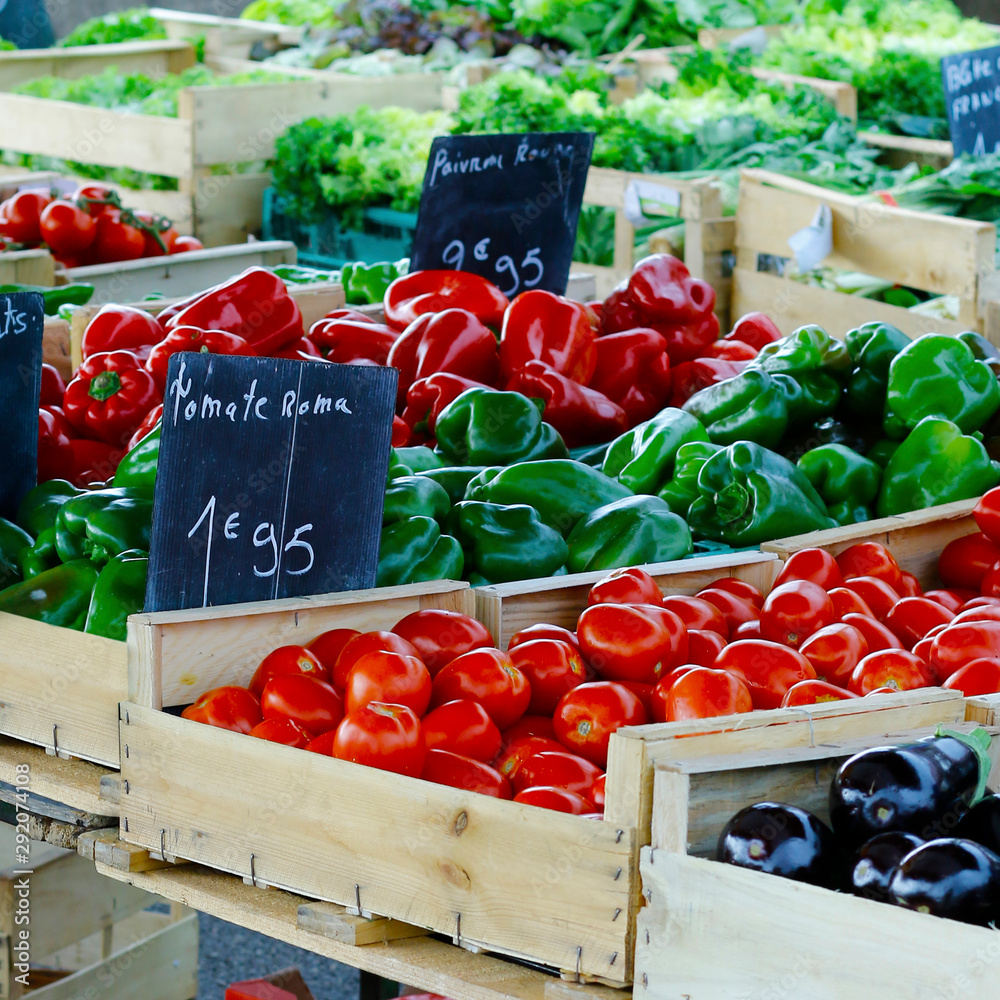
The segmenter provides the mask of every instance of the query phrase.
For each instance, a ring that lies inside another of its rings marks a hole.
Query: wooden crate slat
[[[25,284],[50,286],[54,284],[55,263],[50,253],[44,249],[19,250],[0,254],[0,284]]]
[[[858,113],[858,90],[850,83],[788,73],[759,67],[751,67],[748,72],[761,81],[782,84],[789,90],[803,86],[808,87],[822,94],[832,102],[838,114],[852,121],[857,121]]]
[[[70,760],[46,753],[43,748],[7,738],[0,738],[0,782],[12,790],[18,787],[16,766],[27,764],[30,770],[30,793],[63,804],[68,809],[95,815],[117,815],[117,808],[109,804],[100,794],[101,782],[110,773],[106,768],[80,760]]]

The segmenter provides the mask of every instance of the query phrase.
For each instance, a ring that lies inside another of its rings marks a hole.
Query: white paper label
[[[671,188],[652,182],[641,180],[633,180],[628,183],[625,193],[623,209],[626,217],[633,226],[640,226],[654,220],[645,213],[652,213],[652,217],[663,216],[676,216],[681,202],[681,196],[679,192]]]
[[[807,272],[816,268],[833,251],[832,211],[828,205],[822,204],[818,208],[811,224],[793,235],[787,241],[794,254],[796,264],[800,272]]]
[[[763,53],[767,46],[769,39],[766,31],[761,26],[757,26],[731,40],[729,50],[746,48],[750,50],[752,54],[757,55]]]

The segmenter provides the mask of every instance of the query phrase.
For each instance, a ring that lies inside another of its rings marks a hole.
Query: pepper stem
[[[715,494],[715,501],[718,513],[723,523],[728,523],[739,519],[746,511],[749,505],[750,498],[748,493],[744,487],[737,483],[731,482],[720,491]]]
[[[119,374],[113,371],[104,371],[95,376],[91,381],[88,395],[99,401],[105,401],[121,390],[121,380]]]

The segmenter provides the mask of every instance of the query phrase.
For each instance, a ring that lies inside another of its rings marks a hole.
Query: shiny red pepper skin
[[[126,447],[126,452],[131,450],[156,427],[162,418],[163,408],[163,404],[161,403],[151,409],[142,422],[133,434]]]
[[[439,372],[450,372],[489,386],[495,383],[500,369],[495,335],[472,313],[463,309],[451,308],[418,317],[397,339],[388,355],[388,365],[399,370],[397,405],[399,409],[405,404],[408,390],[416,381]]]
[[[669,359],[666,353],[666,340],[659,332],[648,328],[640,328],[599,337],[596,344],[597,360],[595,373],[589,385],[617,404],[626,412],[630,427],[649,419],[666,406],[670,397],[672,380]]]
[[[393,420],[391,442],[391,447],[395,448],[404,447],[410,443],[411,433],[409,427],[400,416],[394,415]]]
[[[320,351],[307,337],[303,337],[288,347],[272,353],[272,357],[294,360],[314,360],[325,361]]]
[[[506,297],[495,285],[478,275],[462,271],[427,270],[412,272],[395,279],[386,290],[383,305],[386,323],[395,330],[403,331],[419,316],[451,309],[462,309],[478,317],[484,325],[498,329],[509,303]]]
[[[581,385],[588,385],[596,368],[596,335],[589,310],[582,304],[543,290],[532,289],[523,293],[516,298],[505,314],[500,344],[500,365],[503,376],[509,378],[530,361],[540,361]]]
[[[82,338],[82,356],[84,361],[95,354],[123,350],[129,351],[144,361],[153,346],[163,339],[164,330],[156,318],[143,310],[126,306],[104,305],[88,323]]]
[[[601,312],[601,330],[603,335],[645,327],[647,325],[645,315],[630,298],[628,292],[628,281],[619,284],[604,301]]]
[[[733,339],[722,339],[714,342],[708,349],[705,356],[713,358],[735,361],[751,361],[758,355],[758,349],[742,341]]]
[[[65,392],[66,384],[59,372],[53,365],[44,362],[41,367],[42,375],[39,405],[61,407],[63,397]]]
[[[80,433],[118,448],[123,447],[151,409],[162,401],[162,395],[152,375],[142,367],[142,363],[132,352],[114,351],[94,355],[85,360],[68,386],[64,398],[64,413],[70,424]]]
[[[84,438],[76,438],[69,443],[73,454],[73,470],[72,475],[65,477],[76,486],[85,487],[105,483],[113,477],[118,465],[125,453],[124,448],[120,446],[116,447],[103,442]]]
[[[782,335],[779,329],[767,315],[761,312],[754,312],[743,315],[737,322],[732,331],[725,336],[725,340],[740,341],[749,345],[758,351],[767,344],[781,339]]]
[[[73,452],[71,442],[75,435],[60,408],[44,406],[39,409],[39,429],[37,462],[38,482],[43,482],[53,479],[72,479],[74,467]]]
[[[517,391],[528,397],[541,398],[544,403],[543,419],[558,431],[569,448],[609,441],[625,432],[629,425],[626,411],[599,391],[580,385],[541,361],[529,361],[510,378],[506,386],[508,391]]]
[[[259,356],[267,356],[293,344],[304,336],[302,316],[296,301],[290,296],[284,283],[278,276],[262,267],[252,267],[228,281],[216,286],[167,320],[165,325],[168,330],[183,326],[192,326],[207,330],[219,330],[240,335]]]
[[[213,330],[209,331],[189,326],[179,326],[171,329],[167,336],[154,347],[145,362],[145,368],[153,377],[161,393],[166,385],[169,360],[176,353],[184,351],[225,355],[254,356],[255,352],[247,343],[245,339],[235,334]]]
[[[324,318],[313,324],[309,331],[307,340],[317,347],[320,355],[335,363],[347,363],[365,358],[378,365],[386,365],[393,345],[400,335],[388,326],[376,324],[368,320]]]
[[[435,424],[438,416],[446,406],[469,388],[491,388],[482,383],[447,372],[440,372],[427,377],[419,379],[410,386],[406,396],[406,404],[402,417],[410,429],[412,442],[418,444],[433,438]]]
[[[692,278],[684,262],[668,254],[654,254],[642,259],[635,265],[627,287],[630,300],[650,319],[669,324],[689,324],[712,312],[715,306],[715,292],[711,285],[701,279]]]
[[[655,322],[648,324],[653,328],[659,331],[667,340],[667,352],[672,365],[676,365],[682,362],[696,359],[703,356],[718,337],[720,330],[718,317],[713,313],[709,313],[700,318],[688,323],[671,324]]]
[[[708,386],[735,377],[745,368],[748,362],[713,358],[702,358],[697,360],[684,362],[673,368],[673,389],[670,401],[671,407],[680,407],[695,393]]]
[[[337,319],[348,320],[375,325],[379,325],[373,317],[352,308],[339,308],[330,311],[324,315],[323,320]]]

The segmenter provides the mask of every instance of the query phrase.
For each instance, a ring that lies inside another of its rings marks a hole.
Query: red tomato
[[[925,599],[931,600],[955,614],[961,610],[965,602],[975,595],[973,591],[953,589],[938,589],[927,591],[923,595]]]
[[[695,667],[676,680],[667,693],[665,701],[665,721],[669,722],[745,713],[751,711],[753,707],[750,691],[740,678],[728,671],[709,668]]]
[[[361,634],[358,630],[347,628],[337,628],[321,633],[304,647],[318,659],[326,671],[328,681],[333,675],[333,669],[340,654],[347,642],[351,639]]]
[[[603,771],[589,761],[574,754],[562,751],[536,753],[526,759],[512,780],[512,785],[515,793],[530,787],[544,786],[561,788],[587,796],[594,782]]]
[[[95,241],[97,230],[97,220],[69,200],[57,199],[49,204],[42,213],[40,219],[40,228],[42,239],[56,255],[76,255],[88,250]]]
[[[869,653],[867,641],[862,633],[851,624],[835,623],[816,632],[799,648],[801,653],[812,665],[819,679],[846,689],[856,665]]]
[[[261,698],[261,708],[265,719],[279,717],[290,719],[311,733],[319,735],[337,727],[344,716],[343,700],[330,684],[315,677],[302,674],[286,674],[274,677],[265,684]]]
[[[934,639],[938,633],[944,630],[947,626],[936,626],[925,636],[914,645],[911,651],[927,664],[930,663],[931,650]]]
[[[910,649],[933,628],[938,625],[947,624],[956,616],[939,604],[922,597],[906,597],[899,601],[886,617],[884,623],[900,640],[905,648]]]
[[[838,562],[829,552],[820,548],[806,548],[793,553],[787,560],[775,580],[773,587],[775,588],[796,580],[810,582],[817,585],[826,591],[843,586],[843,577]]]
[[[90,247],[90,252],[98,263],[107,263],[137,259],[142,256],[145,239],[142,230],[123,221],[121,212],[115,208],[98,216],[95,237]]]
[[[713,587],[700,591],[696,596],[712,604],[721,611],[731,637],[743,623],[759,620],[760,614],[759,607],[740,597],[725,590],[717,589]]]
[[[851,613],[842,616],[842,622],[856,628],[864,637],[867,643],[869,653],[892,648],[902,649],[903,645],[897,637],[885,625],[871,617],[864,615]]]
[[[638,568],[625,568],[615,570],[593,585],[588,595],[588,606],[603,604],[648,604],[657,605],[661,603],[662,594],[654,578],[647,572]]]
[[[871,610],[876,619],[883,621],[900,599],[899,593],[887,583],[879,578],[859,576],[848,579],[845,583],[845,588],[853,591],[861,597]]]
[[[960,668],[973,660],[981,658],[1000,658],[1000,621],[983,621],[974,623],[950,624],[935,637],[931,648],[930,665],[937,678],[943,681]]]
[[[333,744],[333,757],[419,778],[423,769],[426,756],[426,748],[420,722],[416,715],[406,706],[373,702],[345,716],[338,727]]]
[[[588,662],[603,677],[610,680],[635,680],[644,683],[655,683],[661,675],[687,656],[687,635],[683,622],[671,612],[648,605],[639,606],[611,604],[591,605],[580,615],[577,628],[581,649]]]
[[[919,581],[913,574],[904,571],[901,575],[901,583],[899,591],[900,596],[904,598],[909,597],[919,597],[924,596],[924,591]]]
[[[603,812],[606,796],[606,774],[602,772],[595,780],[589,792],[585,797],[589,799],[601,812]]]
[[[967,622],[981,621],[1000,620],[1000,606],[974,606],[966,608],[958,613],[952,620],[951,624],[961,624]]]
[[[433,708],[452,700],[467,698],[480,702],[500,729],[506,729],[526,713],[531,699],[530,685],[522,672],[515,666],[508,655],[496,648],[482,648],[460,655],[445,667],[434,677],[431,703]]]
[[[175,242],[179,235],[176,229],[171,225],[161,228],[161,222],[153,213],[142,210],[135,210],[133,213],[137,219],[151,228],[142,230],[144,240],[142,257],[156,257],[171,253]]]
[[[647,712],[651,720],[658,723],[663,723],[667,721],[667,702],[669,691],[674,684],[687,673],[703,665],[694,663],[676,667],[663,677],[653,688],[649,706]]]
[[[786,692],[781,704],[782,708],[810,705],[833,701],[853,699],[857,696],[844,688],[820,679],[802,681],[796,684]]]
[[[652,719],[652,697],[654,689],[653,685],[632,681],[617,681],[617,683],[626,688],[638,697],[648,717]]]
[[[977,608],[1000,606],[1000,598],[982,596],[978,596],[964,602],[962,610]]]
[[[557,739],[566,748],[603,768],[606,766],[610,736],[623,726],[644,725],[649,721],[639,697],[620,684],[607,681],[582,684],[565,695],[556,709],[553,720]]]
[[[989,597],[1000,597],[1000,560],[984,574],[980,587],[980,592],[982,596]]]
[[[545,716],[527,714],[502,732],[502,745],[507,748],[522,738],[532,736],[540,736],[555,741],[554,727],[551,715]]]
[[[729,639],[729,630],[723,615],[716,606],[707,601],[700,598],[687,596],[670,596],[663,598],[663,606],[677,615],[684,623],[688,630],[695,629],[716,632],[725,639]]]
[[[327,756],[333,756],[333,747],[336,736],[336,730],[331,730],[310,741],[304,748],[308,751]]]
[[[688,636],[689,643],[688,658],[690,664],[709,667],[713,665],[716,657],[726,644],[726,640],[718,632],[693,629],[688,629]]]
[[[568,643],[579,652],[579,642],[576,633],[559,626],[547,624],[538,624],[518,631],[511,638],[508,644],[508,653],[519,645],[531,641],[544,638],[555,639]]]
[[[514,796],[514,801],[525,804],[576,815],[585,815],[594,812],[594,804],[579,794],[561,789],[538,786],[523,791]]]
[[[859,614],[874,619],[874,614],[862,598],[852,590],[842,587],[833,589],[829,593],[837,614],[842,621],[846,614]]]
[[[415,647],[405,639],[395,633],[384,631],[372,631],[355,636],[346,643],[338,657],[332,671],[332,684],[342,691],[346,686],[348,676],[356,661],[368,653],[378,651],[389,651],[411,656],[419,656]]]
[[[529,682],[531,695],[528,711],[534,714],[552,714],[564,694],[587,680],[587,670],[578,651],[564,641],[552,639],[538,639],[518,645],[508,653],[513,664],[522,672]]]
[[[325,681],[329,681],[329,674],[318,658],[307,648],[297,645],[286,645],[277,648],[268,654],[257,667],[248,686],[249,691],[259,699],[267,683],[275,676],[293,674],[303,674],[312,676]]]
[[[441,668],[458,656],[478,648],[494,647],[493,638],[483,624],[471,617],[458,612],[436,609],[425,609],[407,615],[394,626],[392,632],[412,644],[433,678]]]
[[[187,235],[177,236],[170,249],[171,254],[177,254],[204,249],[204,244],[199,240],[193,236]]]
[[[763,709],[777,708],[789,688],[799,681],[816,678],[816,672],[807,659],[797,650],[770,641],[761,640],[743,640],[732,643],[725,648],[716,660],[714,668],[731,672],[745,684],[750,692],[754,708]]]
[[[485,762],[491,762],[500,751],[502,744],[501,733],[482,705],[468,699],[460,699],[443,704],[425,716],[422,723],[427,750],[441,749]]]
[[[506,777],[512,780],[526,759],[537,753],[548,751],[562,752],[566,749],[556,740],[543,737],[529,736],[516,741],[508,745],[501,753],[493,763],[497,770]]]
[[[804,580],[794,580],[773,589],[765,600],[760,619],[761,635],[763,639],[797,648],[813,633],[837,620],[833,601],[820,585]]]
[[[894,591],[898,592],[901,585],[902,571],[896,560],[886,547],[877,542],[860,542],[850,546],[836,557],[836,561],[845,581],[859,577],[880,579]]]
[[[982,581],[988,570],[1000,560],[1000,546],[980,532],[960,537],[949,542],[942,551],[938,563],[938,573],[945,587],[956,587],[980,591]]]
[[[409,707],[419,718],[426,712],[431,696],[431,677],[420,657],[385,651],[376,651],[365,654],[356,661],[348,676],[344,692],[346,712],[353,712],[371,702],[402,705]]]
[[[747,639],[758,639],[762,638],[760,623],[759,619],[743,622],[731,635],[731,641],[735,641]]]
[[[306,748],[313,738],[307,731],[290,719],[278,717],[263,720],[250,731],[250,736],[298,748]]]
[[[981,532],[994,543],[1000,544],[1000,488],[994,488],[986,493],[981,497],[973,511],[973,516]]]
[[[878,688],[891,687],[897,690],[912,690],[933,685],[934,679],[926,664],[916,655],[905,650],[889,649],[872,652],[860,662],[852,675],[848,690],[859,695],[865,695]]]
[[[439,784],[504,799],[509,799],[513,796],[509,781],[492,767],[478,760],[442,749],[428,749],[421,777],[425,780]]]
[[[95,217],[115,207],[118,199],[114,190],[106,186],[94,183],[79,186],[70,197],[89,213]]]
[[[54,200],[48,193],[35,190],[26,190],[17,193],[4,203],[4,216],[2,228],[3,235],[16,243],[35,244],[42,242],[40,223],[41,212]]]
[[[733,577],[727,577],[715,581],[711,584],[709,589],[725,591],[743,600],[759,610],[763,606],[764,598],[761,592],[754,585]]]
[[[1000,659],[983,657],[971,661],[951,674],[943,683],[943,687],[960,691],[967,697],[1000,693]]]
[[[236,686],[223,686],[204,693],[193,703],[185,708],[182,713],[183,718],[221,728],[248,734],[262,720],[261,707],[257,698],[244,688]]]

